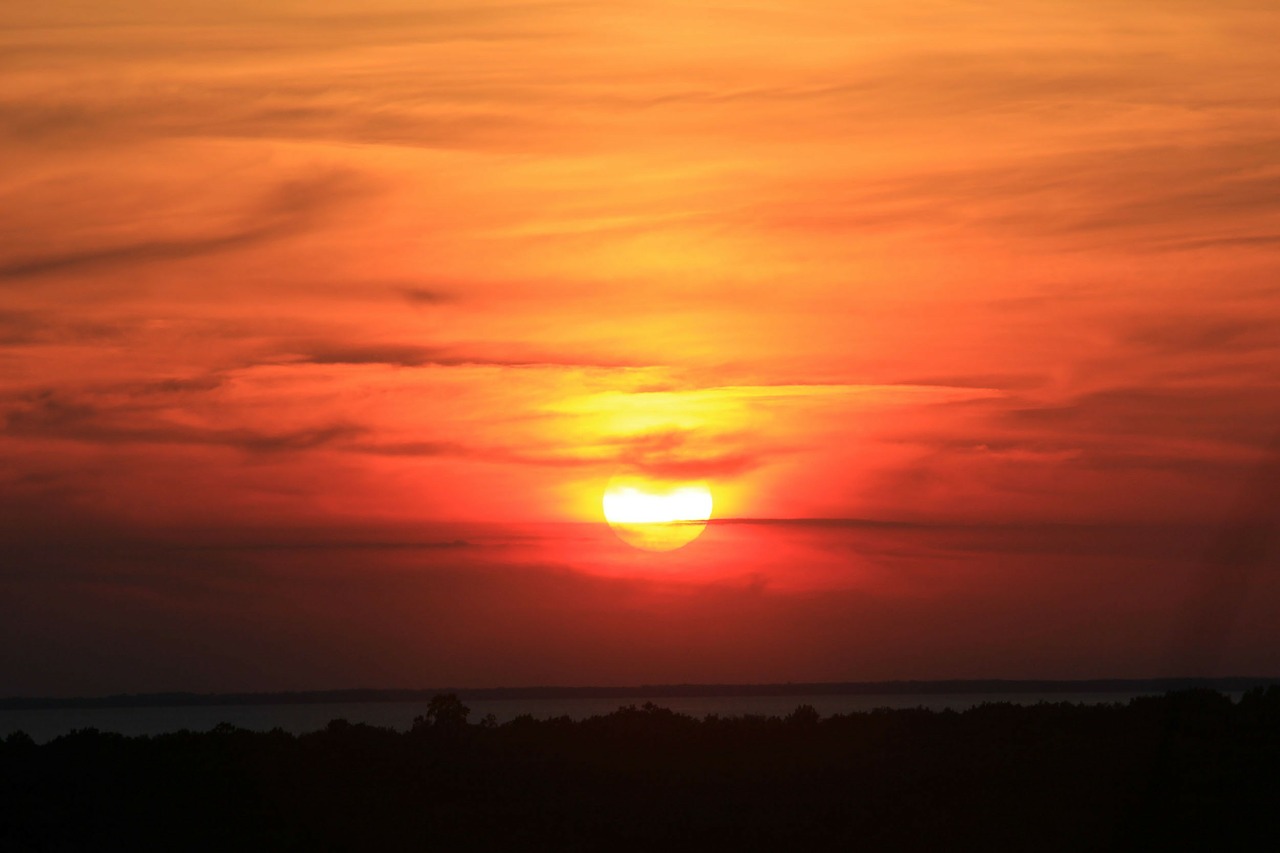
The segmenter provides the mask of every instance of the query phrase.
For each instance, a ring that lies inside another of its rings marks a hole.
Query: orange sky
[[[634,2],[18,2],[0,12],[0,694],[149,690],[975,677],[1084,677],[1280,673],[1274,459],[1280,414],[1280,11],[1273,2]],[[622,467],[709,481],[720,522],[682,551],[649,555],[624,546],[600,521],[600,492]],[[1214,542],[1257,529],[1265,546],[1237,559]]]

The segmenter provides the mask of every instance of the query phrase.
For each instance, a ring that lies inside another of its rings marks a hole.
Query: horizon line
[[[1280,675],[1274,676],[1183,676],[1056,679],[1050,678],[988,678],[896,679],[853,681],[706,683],[693,682],[627,685],[545,685],[481,687],[361,687],[306,690],[197,692],[193,691],[163,691],[82,696],[0,696],[0,710],[53,710],[58,708],[171,707],[200,705],[321,704],[338,701],[385,702],[426,700],[439,694],[474,700],[585,698],[707,698],[731,696],[871,695],[908,695],[986,693],[1002,694],[1095,692],[1100,693],[1124,693],[1147,688],[1155,692],[1202,687],[1233,691],[1280,684]]]

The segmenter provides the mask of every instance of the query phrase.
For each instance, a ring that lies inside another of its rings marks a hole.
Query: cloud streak
[[[111,412],[50,392],[31,395],[5,415],[3,434],[16,437],[78,441],[98,444],[201,445],[231,448],[253,453],[274,453],[310,450],[361,436],[365,430],[350,424],[338,423],[294,430],[264,431],[247,428],[215,428],[168,422],[134,412]]]
[[[298,346],[297,353],[282,356],[282,362],[295,365],[380,365],[398,367],[579,367],[628,368],[645,366],[629,362],[551,353],[521,353],[522,346],[476,345],[449,347],[436,347],[411,344],[351,344],[329,343]]]
[[[120,269],[131,269],[140,265],[182,260],[247,248],[304,231],[316,224],[321,215],[340,203],[369,194],[369,185],[353,174],[333,173],[280,183],[245,217],[246,225],[220,233],[180,238],[147,240],[121,245],[81,249],[52,254],[12,258],[0,261],[0,280],[21,280],[65,273],[83,274]]]

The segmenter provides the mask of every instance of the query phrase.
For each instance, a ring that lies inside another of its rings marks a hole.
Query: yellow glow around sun
[[[647,550],[664,551],[679,548],[698,537],[712,514],[713,502],[709,488],[703,483],[664,483],[637,477],[615,477],[606,488],[602,503],[605,518],[620,538],[627,543]]]

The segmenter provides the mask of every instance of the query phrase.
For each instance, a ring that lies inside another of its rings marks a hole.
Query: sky
[[[1280,53],[1280,8],[1271,0],[1096,0],[609,2],[286,2],[10,2],[0,17],[0,695],[398,687],[1280,674]],[[605,485],[617,474],[708,484],[714,520],[680,550],[647,552],[614,535],[601,514]]]

